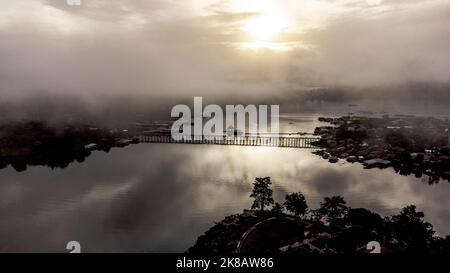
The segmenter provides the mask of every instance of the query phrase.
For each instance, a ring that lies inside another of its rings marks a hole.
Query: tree
[[[342,219],[346,214],[349,208],[350,207],[346,206],[346,202],[343,197],[339,196],[335,196],[331,197],[325,197],[323,202],[320,203],[320,207],[318,210],[319,214],[325,217],[326,217],[328,222],[334,222],[335,220]]]
[[[352,226],[360,226],[366,229],[379,229],[381,228],[383,224],[383,220],[381,216],[366,209],[362,208],[356,208],[354,209],[349,209],[347,213],[346,219],[348,223]]]
[[[258,208],[262,211],[263,211],[265,206],[268,206],[274,203],[273,197],[273,193],[272,189],[270,189],[271,182],[271,178],[270,177],[258,178],[259,177],[255,178],[255,182],[253,184],[254,186],[252,192],[253,193],[249,196],[255,199],[252,206],[252,209],[256,209]]]
[[[398,147],[403,148],[409,150],[412,144],[410,138],[406,137],[403,133],[395,131],[390,131],[385,137],[385,141],[393,147]]]
[[[305,214],[308,207],[306,200],[304,196],[301,192],[297,192],[299,193],[294,193],[286,195],[284,204],[287,210],[297,216]]]
[[[280,203],[275,203],[273,207],[272,206],[272,211],[273,213],[278,215],[282,214],[284,209],[283,205],[279,204]]]
[[[393,238],[397,241],[397,246],[403,251],[423,251],[428,249],[433,239],[433,236],[435,232],[432,225],[424,220],[424,213],[416,210],[416,206],[411,205],[402,209],[401,213],[398,215],[392,216],[390,222],[388,222],[388,226]]]

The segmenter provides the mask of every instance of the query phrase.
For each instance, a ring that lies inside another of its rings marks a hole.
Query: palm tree
[[[338,219],[342,219],[346,214],[349,208],[350,207],[346,206],[346,202],[342,196],[335,196],[331,197],[325,197],[323,202],[320,203],[320,207],[318,210],[319,214],[326,217],[328,221],[332,221]]]

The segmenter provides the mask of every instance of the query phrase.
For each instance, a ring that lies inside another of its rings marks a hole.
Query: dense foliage
[[[251,206],[259,210],[246,210],[241,214],[229,216],[198,238],[197,243],[188,250],[192,253],[226,253],[239,252],[243,249],[250,249],[254,252],[273,253],[277,252],[292,253],[348,253],[367,252],[366,247],[368,242],[375,241],[380,243],[383,253],[450,253],[450,237],[443,238],[435,235],[432,225],[424,220],[425,214],[417,210],[416,206],[412,205],[405,207],[396,215],[384,218],[376,213],[364,208],[350,208],[342,196],[325,197],[319,208],[310,210],[302,193],[291,193],[286,196],[285,205],[290,214],[284,213],[284,207],[276,202],[270,212],[261,210],[261,204],[267,205],[272,198],[272,193],[269,188],[271,178],[257,178],[254,187],[254,196],[260,200]],[[249,231],[254,233],[251,240],[247,239]]]

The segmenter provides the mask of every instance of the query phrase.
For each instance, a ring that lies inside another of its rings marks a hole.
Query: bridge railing
[[[181,136],[175,137],[168,135],[141,135],[139,140],[144,143],[164,143],[187,144],[201,144],[224,145],[253,146],[285,147],[300,148],[316,148],[312,143],[319,140],[321,138],[313,137],[285,137],[263,136],[238,136],[230,137],[208,136],[193,136],[187,139]]]

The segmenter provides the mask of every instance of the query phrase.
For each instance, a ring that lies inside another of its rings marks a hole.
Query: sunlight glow
[[[240,43],[239,46],[244,49],[250,49],[256,51],[262,49],[266,49],[274,51],[288,51],[292,49],[293,47],[291,44],[287,43],[283,43],[263,42],[251,42],[247,43]]]
[[[244,30],[251,35],[252,39],[256,42],[268,42],[275,38],[281,32],[288,27],[288,21],[285,16],[277,15],[263,15],[252,19],[244,26]]]

